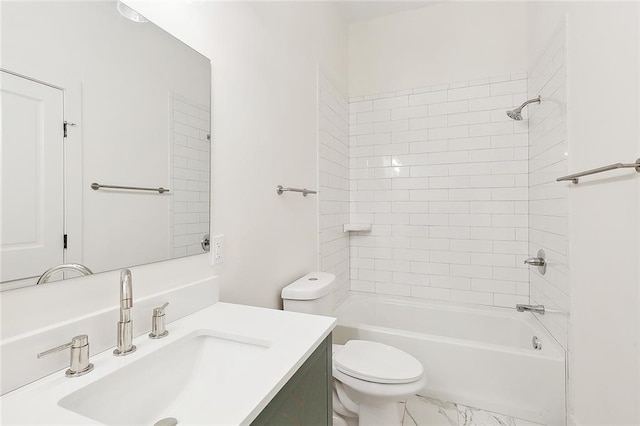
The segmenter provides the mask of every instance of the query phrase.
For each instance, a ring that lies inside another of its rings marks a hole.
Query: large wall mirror
[[[59,264],[76,263],[84,265],[94,273],[185,256],[205,253],[209,227],[210,135],[210,61],[150,22],[127,13],[126,7],[115,1],[2,1],[1,6],[1,59],[2,147],[0,239],[1,246],[0,291],[33,284],[44,271]],[[107,188],[103,185],[144,189]]]

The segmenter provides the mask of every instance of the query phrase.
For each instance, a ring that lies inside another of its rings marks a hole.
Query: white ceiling
[[[389,0],[387,1],[336,1],[335,3],[346,21],[350,23],[354,22],[367,20],[408,10],[422,7],[442,2],[442,0],[412,1],[397,1]]]

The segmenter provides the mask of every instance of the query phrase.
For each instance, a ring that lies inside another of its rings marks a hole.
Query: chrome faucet
[[[70,270],[78,272],[85,276],[93,274],[91,270],[85,266],[80,264],[71,263],[69,264],[63,264],[55,266],[51,268],[46,271],[41,275],[36,283],[36,285],[42,284],[48,282],[52,275],[58,272],[66,270]]]
[[[543,315],[545,314],[545,309],[544,305],[534,305],[518,304],[517,303],[516,308],[518,312],[531,312]]]
[[[49,350],[37,354],[37,359],[63,350],[69,348],[71,349],[70,358],[70,367],[66,370],[65,375],[67,377],[79,377],[93,370],[95,366],[89,362],[89,345],[88,336],[86,335],[79,335],[74,337],[71,342],[61,345]]]
[[[149,338],[154,339],[158,339],[163,338],[167,336],[169,332],[165,329],[165,310],[169,303],[168,301],[161,306],[153,309],[152,324],[152,330],[150,334],[149,333]]]
[[[130,270],[124,268],[120,274],[120,319],[117,325],[117,345],[113,352],[114,355],[119,356],[128,355],[136,350],[136,346],[132,344],[133,336],[133,324],[129,314],[133,304],[132,279]]]

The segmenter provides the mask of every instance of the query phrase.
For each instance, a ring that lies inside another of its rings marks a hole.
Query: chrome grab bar
[[[638,158],[635,163],[617,163],[581,172],[557,178],[556,181],[571,181],[575,184],[579,183],[579,178],[581,177],[599,173],[622,168],[634,168],[640,174],[640,158]]]
[[[301,189],[295,188],[286,188],[281,185],[277,185],[277,195],[281,195],[285,192],[295,192],[302,193],[305,197],[309,194],[317,194],[317,191],[311,190],[309,190],[305,188]]]
[[[93,182],[90,187],[94,190],[97,190],[101,188],[112,189],[138,190],[143,191],[156,191],[161,194],[165,192],[169,192],[171,190],[161,187],[157,188],[141,187],[122,186],[112,185],[104,185]]]

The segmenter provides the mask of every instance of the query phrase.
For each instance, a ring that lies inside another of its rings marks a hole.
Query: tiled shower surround
[[[349,235],[343,232],[342,225],[349,222],[349,135],[349,105],[347,100],[323,72],[318,71],[318,138],[319,160],[319,196],[318,200],[319,222],[319,263],[322,271],[333,273],[336,277],[337,284],[334,290],[334,300],[339,301],[349,289]]]
[[[548,263],[545,275],[541,275],[536,268],[531,268],[530,274],[531,292],[531,303],[544,305],[551,313],[537,317],[563,347],[568,350],[568,316],[570,299],[568,249],[568,191],[569,183],[557,183],[554,178],[569,174],[567,164],[568,145],[567,140],[566,95],[566,71],[565,26],[561,26],[537,64],[532,70],[529,80],[529,98],[540,95],[543,100],[539,105],[532,106],[529,123],[530,147],[529,153],[530,181],[529,193],[530,207],[530,233],[529,252],[533,255],[540,249],[544,249]]]
[[[521,104],[527,97],[527,75],[519,74],[368,96],[350,99],[349,136],[350,208],[351,223],[372,223],[372,232],[353,233],[350,237],[350,286],[352,290],[476,304],[512,307],[517,303],[529,303],[529,270],[522,262],[528,255],[528,121],[515,122],[506,116],[505,111]]]

